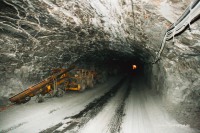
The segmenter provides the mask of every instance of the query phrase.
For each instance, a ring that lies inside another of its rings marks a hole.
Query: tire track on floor
[[[118,90],[123,84],[126,79],[126,78],[127,77],[123,78],[115,85],[106,93],[102,96],[96,99],[87,105],[86,108],[77,114],[73,116],[64,118],[63,122],[56,124],[56,125],[42,131],[39,133],[47,133],[51,132],[58,133],[64,133],[73,129],[77,130],[79,129],[86,124],[89,120],[97,115],[103,108],[110,99],[115,96],[115,95],[118,91]]]
[[[107,132],[111,133],[115,133],[120,132],[121,124],[122,124],[123,116],[125,116],[124,109],[126,102],[126,100],[129,96],[131,89],[131,79],[129,79],[129,80],[126,92],[124,95],[124,97],[123,97],[121,102],[117,108],[115,112],[116,112],[114,116],[112,118],[109,125],[108,124],[109,130]]]
[[[123,84],[119,89],[114,97],[110,100],[109,101],[103,109],[92,119],[79,130],[80,133],[91,133],[95,132],[96,133],[106,133],[108,131],[109,133],[109,126],[112,120],[112,119],[115,115],[117,110],[120,111],[119,108],[119,107],[123,101],[124,98],[126,93],[128,84],[129,84],[129,80],[123,83]]]

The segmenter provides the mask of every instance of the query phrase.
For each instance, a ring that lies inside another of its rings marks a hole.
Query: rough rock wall
[[[81,56],[91,51],[108,49],[134,55],[144,61],[148,62],[153,59],[159,49],[161,41],[166,29],[170,27],[170,24],[176,21],[190,2],[192,0],[184,0],[180,1],[176,0],[83,0],[23,0],[0,0],[0,80],[0,97],[4,96],[7,97],[12,94],[20,91],[32,83],[37,81],[46,76],[52,67],[64,67],[73,62]],[[168,41],[162,55],[162,60],[157,65],[153,65],[152,70],[151,83],[153,88],[163,94],[163,98],[171,104],[172,110],[177,110],[182,116],[186,113],[189,118],[193,118],[192,114],[199,114],[199,81],[198,77],[200,77],[199,63],[200,43],[199,20],[192,25],[191,33],[187,30],[182,34],[175,38],[175,43]],[[181,106],[180,110],[175,109]]]
[[[170,60],[167,58],[163,58],[159,63],[152,66],[152,70],[151,68],[148,72],[149,76],[148,80],[149,84],[154,91],[161,95],[165,104],[165,105],[169,111],[173,116],[177,118],[178,121],[184,124],[188,124],[192,126],[192,127],[196,127],[199,128],[200,124],[200,90],[200,58],[195,56],[195,57],[180,58],[176,58],[176,60]]]
[[[199,81],[200,73],[200,61],[199,40],[200,34],[199,30],[200,24],[198,19],[191,27],[191,31],[187,30],[182,34],[176,37],[174,44],[171,39],[171,41],[167,42],[165,50],[164,49],[162,60],[158,64],[153,66],[153,71],[154,75],[151,80],[153,84],[151,87],[157,89],[161,94],[162,92],[163,100],[166,104],[166,105],[172,115],[176,117],[178,121],[184,124],[188,124],[194,127],[200,127],[200,87],[200,79]],[[153,81],[158,81],[154,83]]]
[[[178,63],[174,61],[169,61],[169,63],[165,63],[164,66],[168,66],[166,71],[167,77],[165,83],[164,89],[167,89],[166,97],[169,110],[174,116],[176,116],[179,121],[185,124],[189,124],[194,127],[198,127],[199,129],[200,123],[200,94],[200,58],[198,57],[188,57],[190,58],[179,59]]]

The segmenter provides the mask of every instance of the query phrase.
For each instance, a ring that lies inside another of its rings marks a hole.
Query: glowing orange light
[[[136,65],[132,65],[132,69],[134,70],[138,68],[137,67]]]

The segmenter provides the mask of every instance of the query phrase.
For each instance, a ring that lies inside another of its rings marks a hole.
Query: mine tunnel
[[[200,0],[195,0],[101,0],[42,0],[38,1],[22,0],[0,0],[0,133],[112,133],[200,133],[200,27]]]

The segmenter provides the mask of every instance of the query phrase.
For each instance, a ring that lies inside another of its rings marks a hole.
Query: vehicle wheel
[[[44,97],[39,95],[38,97],[37,95],[36,102],[40,103],[44,102]]]
[[[26,102],[30,101],[31,97],[29,96],[25,97],[21,102],[22,103],[28,103]]]
[[[62,97],[64,93],[65,92],[61,89],[58,89],[56,93],[56,97]]]

